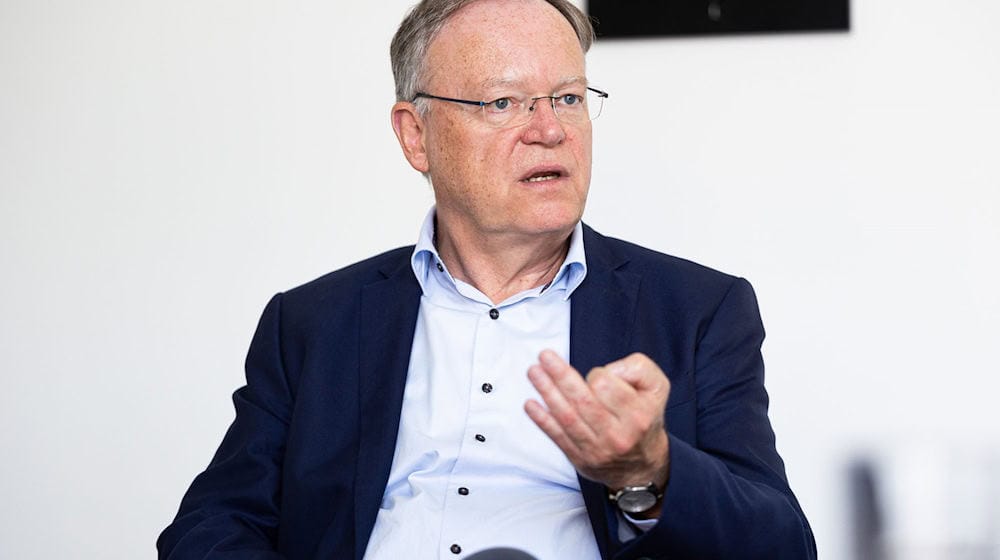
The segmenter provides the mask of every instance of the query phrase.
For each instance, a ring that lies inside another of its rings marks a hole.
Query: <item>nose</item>
[[[530,144],[537,143],[549,146],[557,145],[565,139],[565,131],[555,112],[554,98],[549,97],[534,98],[529,106],[530,118],[523,132],[523,141]]]

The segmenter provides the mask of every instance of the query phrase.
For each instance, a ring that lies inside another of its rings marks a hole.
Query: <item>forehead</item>
[[[479,0],[460,9],[444,25],[430,44],[425,62],[426,82],[430,85],[463,90],[474,88],[483,89],[495,86],[549,87],[585,75],[584,55],[578,39],[571,25],[559,11],[543,0]]]

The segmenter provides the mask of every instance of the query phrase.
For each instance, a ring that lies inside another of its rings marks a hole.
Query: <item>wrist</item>
[[[609,491],[609,498],[623,513],[640,518],[654,509],[662,502],[663,490],[652,482],[640,485],[629,485],[619,489]]]
[[[649,446],[652,450],[651,456],[654,463],[649,469],[630,475],[617,486],[608,486],[609,499],[623,512],[637,519],[649,519],[658,517],[662,508],[663,497],[669,480],[669,438],[665,432],[661,432],[660,436],[654,444]]]

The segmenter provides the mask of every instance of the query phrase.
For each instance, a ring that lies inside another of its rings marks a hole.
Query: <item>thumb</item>
[[[656,389],[667,378],[658,365],[642,353],[634,353],[619,360],[609,363],[606,367],[608,371],[624,380],[639,391]]]

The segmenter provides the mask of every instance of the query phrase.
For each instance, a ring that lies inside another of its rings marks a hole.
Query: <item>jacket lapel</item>
[[[421,294],[421,289],[409,266],[409,252],[396,268],[382,272],[386,279],[365,286],[361,292],[359,410],[359,442],[355,484],[355,558],[361,559],[375,522],[379,506],[387,484],[395,449],[404,390]]]
[[[622,270],[627,260],[615,254],[604,237],[584,225],[584,242],[588,269],[586,278],[573,294],[571,300],[570,362],[583,376],[592,369],[623,357],[628,353],[640,280],[639,275]],[[611,558],[614,553],[612,545],[617,542],[617,517],[611,509],[604,486],[579,476],[581,488],[602,558]]]

